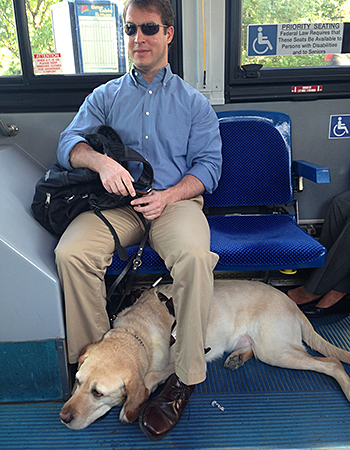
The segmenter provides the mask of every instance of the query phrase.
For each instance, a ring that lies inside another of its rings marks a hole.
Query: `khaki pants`
[[[207,221],[202,211],[203,201],[201,196],[194,199],[182,201],[168,205],[159,218],[155,219],[152,223],[149,239],[151,245],[163,259],[173,279],[173,296],[177,325],[176,359],[175,363],[177,376],[186,384],[196,384],[205,380],[206,372],[204,353],[204,345],[210,302],[213,292],[213,270],[218,260],[218,256],[210,251],[210,233]],[[61,238],[56,249],[56,261],[65,299],[67,336],[69,363],[78,362],[79,354],[84,346],[93,342],[98,342],[109,329],[109,320],[106,311],[106,292],[104,278],[107,267],[111,264],[114,248],[114,240],[108,228],[94,213],[89,211],[78,216],[69,226]],[[125,207],[103,212],[115,229],[123,246],[139,244],[144,232],[143,224],[131,207]]]

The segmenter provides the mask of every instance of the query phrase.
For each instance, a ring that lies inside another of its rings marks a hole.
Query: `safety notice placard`
[[[43,54],[34,54],[34,60],[35,74],[39,75],[42,74],[59,74],[63,73],[62,68],[62,62],[60,53],[45,53]]]
[[[328,54],[341,53],[343,40],[344,23],[336,22],[330,23],[290,23],[280,24],[248,25],[248,56],[297,55]]]

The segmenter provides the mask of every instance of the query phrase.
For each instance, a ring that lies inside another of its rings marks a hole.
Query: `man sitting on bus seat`
[[[92,150],[82,137],[103,123],[117,130],[123,142],[143,155],[153,165],[155,190],[140,199],[135,199],[127,206],[103,212],[116,230],[123,247],[138,244],[144,232],[144,226],[137,213],[143,214],[144,218],[152,222],[149,238],[151,245],[163,259],[172,277],[177,330],[175,373],[166,383],[163,396],[152,400],[143,412],[141,427],[148,437],[155,440],[162,438],[177,424],[195,386],[206,378],[204,347],[210,300],[213,292],[213,272],[219,257],[210,251],[210,233],[208,224],[202,210],[203,200],[201,195],[204,191],[211,192],[216,188],[221,172],[221,142],[217,117],[207,99],[172,72],[168,63],[168,47],[174,36],[173,12],[169,0],[127,0],[123,14],[129,56],[133,62],[132,71],[95,89],[86,99],[70,125],[61,135],[58,150],[58,161],[67,168],[87,167],[99,173],[106,191],[118,194],[136,196],[132,181],[137,178],[137,169],[132,166],[127,170],[110,158]],[[109,328],[109,321],[106,309],[105,273],[112,260],[114,248],[113,238],[108,228],[93,212],[83,213],[73,220],[62,236],[56,248],[56,261],[65,299],[69,363],[77,363],[81,349],[89,343],[100,341]]]

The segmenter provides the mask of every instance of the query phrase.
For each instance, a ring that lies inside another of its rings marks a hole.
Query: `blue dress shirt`
[[[161,69],[149,85],[135,68],[121,77],[96,88],[85,100],[72,122],[61,135],[57,151],[59,163],[68,169],[72,169],[69,160],[69,154],[74,145],[84,140],[84,135],[92,132],[94,128],[102,124],[108,125],[117,131],[124,144],[139,152],[150,162],[154,170],[154,187],[158,190],[166,189],[176,184],[188,173],[196,177],[203,183],[207,192],[211,192],[216,188],[221,172],[221,140],[219,132],[217,116],[206,98],[172,72],[168,64],[165,68]],[[128,169],[136,181],[139,177],[140,167],[138,163],[129,163]]]

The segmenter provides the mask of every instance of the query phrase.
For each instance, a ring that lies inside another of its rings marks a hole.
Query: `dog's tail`
[[[350,352],[339,348],[329,343],[316,332],[307,318],[298,308],[298,317],[302,332],[302,339],[309,347],[327,357],[333,357],[343,362],[350,364]]]

